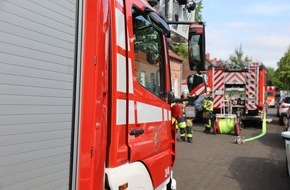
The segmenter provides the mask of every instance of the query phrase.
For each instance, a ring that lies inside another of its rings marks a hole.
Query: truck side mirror
[[[173,92],[171,91],[167,93],[168,102],[170,103],[174,103],[175,101],[175,96]]]
[[[188,43],[188,53],[189,65],[191,70],[200,71],[204,71],[205,69],[205,33],[204,24],[201,22],[195,22],[191,24],[189,28]]]
[[[206,85],[206,83],[202,74],[195,73],[197,74],[193,74],[187,77],[187,81],[188,89],[190,93],[190,94],[194,94],[198,95],[204,91],[205,91]]]
[[[147,7],[146,7],[144,11],[144,12],[147,16],[153,27],[160,32],[161,32],[165,35],[169,34],[170,33],[170,29],[169,26],[166,21],[164,17],[161,17],[163,16],[159,14],[154,11],[154,10]]]

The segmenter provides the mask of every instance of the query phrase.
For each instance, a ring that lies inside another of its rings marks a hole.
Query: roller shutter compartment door
[[[75,58],[76,20],[76,13],[77,1],[67,0],[6,0],[0,2],[0,186],[0,190],[37,189],[46,190],[69,189],[69,184],[73,117]]]

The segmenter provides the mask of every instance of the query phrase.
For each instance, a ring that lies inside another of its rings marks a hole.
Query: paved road
[[[180,190],[290,190],[290,178],[287,177],[285,164],[286,159],[284,141],[280,135],[283,130],[282,126],[278,126],[278,118],[275,117],[276,109],[272,108],[269,111],[268,118],[274,119],[271,123],[267,125],[267,132],[265,136],[259,139],[240,145],[233,143],[234,135],[218,135],[206,134],[202,132],[204,128],[202,125],[195,125],[193,132],[193,143],[177,142],[177,151],[176,160],[174,168],[174,177],[177,181],[177,189]],[[261,133],[261,128],[256,128],[253,125],[245,127],[241,132],[241,136],[251,137]]]

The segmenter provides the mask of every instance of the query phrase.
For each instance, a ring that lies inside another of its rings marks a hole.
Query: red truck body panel
[[[82,103],[80,129],[80,141],[78,171],[78,189],[104,189],[105,173],[106,168],[117,168],[125,164],[137,162],[142,162],[148,170],[152,180],[153,187],[157,188],[169,178],[169,173],[164,175],[173,165],[175,154],[174,146],[175,142],[175,129],[171,127],[171,107],[167,102],[154,95],[138,83],[135,71],[136,64],[133,39],[134,39],[132,17],[132,7],[135,6],[141,10],[149,5],[142,1],[109,1],[102,0],[98,1],[85,1],[83,55],[82,86]],[[171,87],[170,80],[170,76],[167,52],[164,50],[165,66],[165,90],[170,91]],[[126,77],[122,84],[118,84],[120,57],[124,58]],[[124,21],[124,33],[118,35],[117,31],[122,31],[118,27],[119,18]],[[138,129],[145,132],[141,135],[129,135],[130,131]],[[124,35],[125,47],[118,41],[121,35]],[[119,85],[121,85],[126,82],[125,90],[119,90]],[[163,38],[163,43],[166,43],[165,38]]]

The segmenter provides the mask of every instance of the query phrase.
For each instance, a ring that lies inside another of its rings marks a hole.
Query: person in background
[[[209,133],[210,133],[211,127],[212,127],[213,111],[213,101],[212,92],[210,88],[208,87],[206,92],[206,96],[203,103],[204,115],[203,113],[205,120],[205,128],[204,132]]]
[[[182,141],[186,141],[187,139],[187,142],[192,143],[192,125],[193,127],[192,119],[189,119],[185,118],[185,111],[184,113],[185,107],[188,103],[188,101],[183,101],[183,106],[182,104],[183,110],[183,117],[179,118],[178,121],[178,127],[180,131],[180,140]],[[182,94],[181,99],[186,100],[188,99],[188,95],[189,95],[187,91],[184,91]]]

